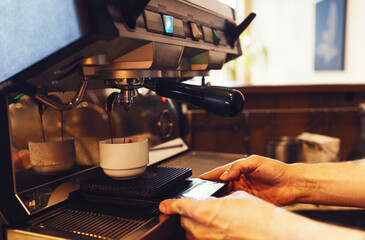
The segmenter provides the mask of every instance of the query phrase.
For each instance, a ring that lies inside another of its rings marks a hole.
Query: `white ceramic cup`
[[[28,144],[30,157],[30,161],[35,171],[40,174],[49,175],[55,174],[69,169],[73,167],[75,163],[76,155],[74,141],[74,139],[66,139],[62,140],[58,138],[43,142],[29,142]]]
[[[144,172],[149,162],[148,139],[139,137],[126,137],[124,142],[124,138],[114,138],[111,144],[111,139],[107,139],[99,142],[99,147],[100,167],[103,169],[104,173],[114,179],[119,180],[135,178],[136,177]]]

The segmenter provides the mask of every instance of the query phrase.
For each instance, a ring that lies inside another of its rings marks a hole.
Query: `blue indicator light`
[[[172,34],[173,32],[173,25],[174,17],[166,15],[163,15],[164,21],[165,33]]]

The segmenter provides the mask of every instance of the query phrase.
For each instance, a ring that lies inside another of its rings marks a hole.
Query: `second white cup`
[[[69,169],[73,167],[75,162],[76,154],[75,150],[74,139],[69,139],[61,140],[60,138],[56,138],[45,142],[29,142],[28,145],[29,147],[30,161],[35,171],[40,174],[47,175],[57,174]]]
[[[114,138],[112,144],[111,139],[107,139],[99,142],[99,147],[100,167],[103,169],[104,173],[114,179],[119,180],[135,178],[136,177],[144,172],[149,162],[148,142],[148,138],[132,137],[124,138]]]

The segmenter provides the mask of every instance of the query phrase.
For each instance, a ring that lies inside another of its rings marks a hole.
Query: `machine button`
[[[183,21],[181,19],[175,18],[173,26],[174,26],[174,30],[173,34],[174,36],[183,37],[185,38],[185,34]]]
[[[197,41],[201,38],[202,34],[202,33],[198,26],[195,22],[189,22],[190,29],[191,31],[192,39]]]
[[[153,12],[151,11],[145,10],[144,12],[146,24],[146,27],[147,31],[160,33],[164,33],[165,32],[164,27],[160,13]]]
[[[213,34],[212,29],[210,27],[202,26],[203,33],[204,37],[204,41],[210,43],[214,43]]]
[[[220,37],[221,39],[222,40],[218,43],[221,45],[225,45],[226,46],[227,45],[227,41],[225,37],[224,32],[219,30],[216,30],[216,31]]]
[[[218,45],[220,43],[221,39],[221,38],[218,33],[217,30],[213,29],[212,28],[213,38],[214,44]]]
[[[167,34],[172,34],[174,31],[174,17],[167,15],[163,15],[164,28],[164,32]]]
[[[164,26],[164,33],[168,35],[171,35],[181,37],[185,37],[184,27],[183,22],[181,19],[176,18],[172,16],[166,15],[162,15],[163,22]]]

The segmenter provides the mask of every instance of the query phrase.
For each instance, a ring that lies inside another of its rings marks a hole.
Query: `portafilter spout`
[[[111,80],[110,84],[112,84],[114,88],[119,88],[121,92],[114,92],[109,95],[107,99],[106,107],[106,111],[109,113],[113,110],[114,106],[114,104],[123,105],[124,109],[128,112],[134,102],[134,98],[136,97],[136,89],[142,86],[143,84],[143,79],[114,79],[116,80]]]
[[[156,94],[162,96],[185,102],[204,109],[209,112],[225,117],[234,117],[241,113],[244,107],[244,96],[239,90],[224,87],[214,86],[196,86],[182,83],[178,81],[164,79],[160,79],[153,82],[145,81],[144,86],[156,92]]]
[[[114,106],[114,104],[123,105],[124,109],[128,112],[134,102],[134,98],[136,94],[134,89],[129,89],[127,90],[121,90],[120,93],[116,92],[111,93],[108,97],[107,99],[106,108],[107,113],[109,113],[113,110]]]

